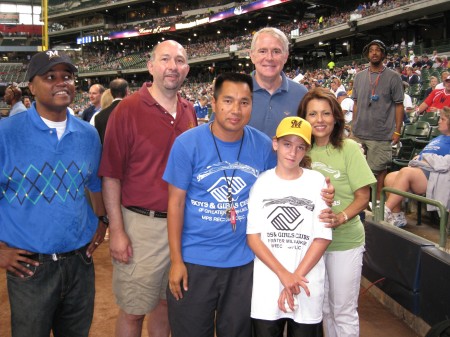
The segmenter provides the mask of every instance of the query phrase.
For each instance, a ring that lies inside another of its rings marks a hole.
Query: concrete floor
[[[365,337],[415,337],[424,336],[427,331],[422,331],[418,334],[408,327],[403,320],[399,318],[379,302],[380,297],[371,295],[373,294],[365,289],[371,287],[368,281],[363,279],[359,301],[360,327],[360,336]],[[118,311],[114,299],[111,282],[112,267],[109,255],[109,249],[107,241],[99,247],[94,256],[96,269],[96,297],[94,319],[91,330],[90,337],[105,337],[114,336],[114,326]],[[9,306],[6,289],[6,280],[5,273],[2,269],[0,277],[0,337],[7,337],[11,336],[9,319],[10,315]],[[439,238],[439,231],[437,225],[430,223],[430,220],[425,215],[423,219],[424,223],[422,226],[415,226],[415,216],[412,214],[408,216],[408,225],[404,229],[422,236],[434,242],[438,242]],[[147,333],[143,332],[142,337],[148,337]],[[396,310],[391,305],[391,310]],[[371,290],[372,291],[377,287],[372,287]]]

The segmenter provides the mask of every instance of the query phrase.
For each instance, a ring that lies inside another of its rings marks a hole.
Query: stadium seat
[[[419,121],[429,122],[430,126],[437,126],[440,117],[439,117],[438,113],[434,112],[427,112],[419,117],[418,120]]]

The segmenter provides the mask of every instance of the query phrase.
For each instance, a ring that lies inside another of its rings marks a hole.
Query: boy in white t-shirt
[[[255,254],[251,314],[255,337],[282,337],[287,323],[288,337],[306,336],[311,337],[322,336],[322,310],[324,294],[325,264],[322,257],[332,238],[332,231],[319,222],[318,215],[320,211],[328,207],[322,199],[320,193],[322,188],[326,185],[324,175],[309,169],[310,161],[306,154],[311,142],[311,124],[299,117],[287,117],[280,122],[273,140],[273,147],[277,154],[277,167],[267,171],[259,176],[250,193],[247,232],[248,244]]]

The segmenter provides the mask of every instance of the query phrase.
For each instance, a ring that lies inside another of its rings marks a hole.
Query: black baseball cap
[[[30,81],[37,75],[42,75],[49,71],[52,67],[58,64],[66,64],[74,74],[78,71],[76,67],[72,62],[70,58],[64,53],[57,50],[47,50],[36,54],[31,58],[26,75],[26,80]]]
[[[370,46],[375,45],[377,45],[382,51],[385,56],[386,54],[387,49],[384,43],[380,40],[374,40],[372,41],[364,47],[363,52],[363,53],[367,58],[368,56]]]

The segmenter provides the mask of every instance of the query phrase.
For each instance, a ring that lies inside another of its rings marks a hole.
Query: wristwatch
[[[103,222],[106,226],[107,228],[109,225],[109,219],[107,215],[102,215],[104,216],[100,216],[98,217],[99,221]]]

